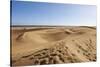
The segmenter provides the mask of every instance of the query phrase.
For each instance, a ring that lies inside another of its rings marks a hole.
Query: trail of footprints
[[[85,49],[77,43],[74,41],[76,44],[75,44],[78,48],[77,52],[80,53],[81,53],[90,61],[96,61],[96,47],[91,45],[94,45],[92,44],[92,40],[90,39],[89,38],[88,42],[84,42],[84,44],[88,47]],[[94,51],[94,52],[93,53],[93,51]]]
[[[28,59],[33,61],[33,65],[37,65],[50,64],[57,64],[64,63],[68,63],[81,62],[81,60],[77,58],[75,54],[72,54],[67,46],[65,46],[65,44],[63,41],[56,44],[57,45],[50,47],[52,48],[43,49],[39,51],[35,52],[36,53],[29,55],[21,57],[24,58],[28,58]],[[16,60],[15,64],[17,62]],[[20,58],[20,60],[21,60],[21,59]]]

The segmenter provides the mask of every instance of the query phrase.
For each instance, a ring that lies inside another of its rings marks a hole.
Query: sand
[[[12,27],[11,30],[11,60],[12,64],[11,65],[15,66],[19,66],[34,65],[38,65],[51,64],[55,64],[72,63],[78,63],[83,62],[96,61],[96,29],[95,27],[79,26],[77,27],[62,27],[46,28],[22,28],[16,28]]]

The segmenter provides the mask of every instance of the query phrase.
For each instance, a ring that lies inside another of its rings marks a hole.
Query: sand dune
[[[85,62],[92,61],[96,61],[96,28],[94,27],[76,27],[78,28],[71,27],[69,28],[65,27],[61,28],[60,27],[56,28],[51,28],[39,29],[41,28],[35,29],[22,29],[24,28],[17,29],[13,28],[11,29],[12,37],[12,53],[11,51],[12,57],[12,64],[13,66],[28,65],[36,65],[49,64],[53,64],[70,63]]]

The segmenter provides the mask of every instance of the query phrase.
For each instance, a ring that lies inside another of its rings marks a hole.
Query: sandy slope
[[[96,31],[95,27],[72,27],[68,28],[66,27],[62,28],[58,27],[60,28],[43,29],[36,29],[38,30],[32,29],[13,29],[12,27],[12,49],[12,65],[17,66],[22,65],[26,65],[49,64],[67,63],[84,62],[92,61],[96,61]]]

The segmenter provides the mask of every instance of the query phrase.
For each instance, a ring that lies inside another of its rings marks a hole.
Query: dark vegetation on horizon
[[[86,27],[88,28],[93,27],[97,27],[95,26],[77,26],[65,25],[10,25],[10,27]]]

